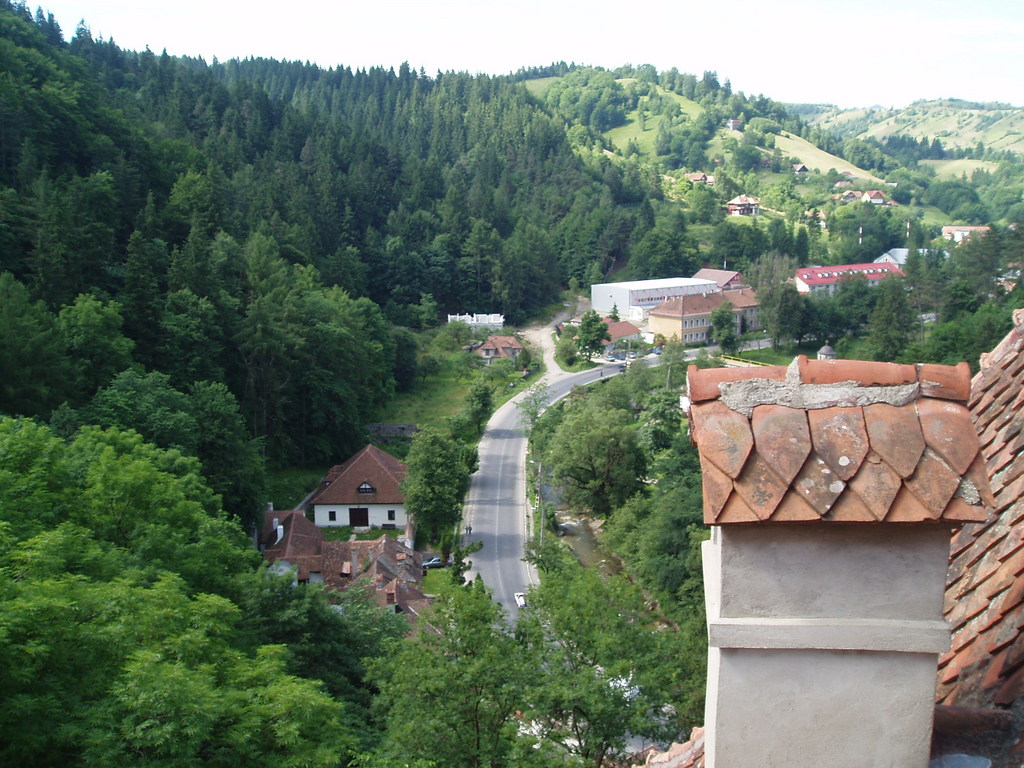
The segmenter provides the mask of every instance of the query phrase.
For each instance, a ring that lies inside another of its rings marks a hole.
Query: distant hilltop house
[[[260,551],[272,570],[280,572],[294,571],[295,581],[300,584],[321,583],[329,590],[342,592],[355,588],[364,588],[381,607],[404,615],[411,620],[418,618],[433,601],[420,590],[423,571],[421,556],[405,544],[383,534],[376,540],[360,541],[325,541],[322,531],[299,510],[278,512],[266,511],[260,541]]]
[[[484,344],[476,348],[476,353],[484,359],[488,365],[494,359],[509,359],[514,362],[523,349],[522,344],[513,336],[489,336]]]
[[[650,311],[648,330],[655,335],[661,334],[667,339],[675,339],[688,344],[707,344],[709,339],[711,313],[727,302],[731,304],[739,333],[761,328],[758,312],[758,304],[756,294],[751,288],[676,297],[668,300]]]
[[[374,527],[385,529],[405,529],[409,521],[400,485],[407,473],[407,466],[374,445],[370,444],[345,462],[330,469],[321,481],[319,489],[308,502],[313,511],[313,523],[320,527],[350,526],[358,530],[368,530]]]
[[[499,313],[493,313],[487,314],[481,313],[468,314],[449,314],[447,323],[458,322],[463,322],[470,326],[471,329],[492,330],[500,330],[504,325],[505,320],[503,315]]]
[[[597,284],[591,285],[591,308],[603,316],[609,316],[616,308],[620,317],[636,321],[643,321],[649,311],[668,299],[678,296],[691,294],[715,292],[719,289],[715,281],[709,279],[676,277],[652,280],[644,280]]]
[[[885,204],[886,201],[884,193],[879,190],[866,190],[861,196],[861,201],[877,205]]]
[[[795,277],[795,284],[799,293],[817,293],[821,292],[834,293],[836,286],[841,279],[856,275],[862,275],[873,285],[884,278],[892,276],[904,276],[903,272],[894,264],[873,262],[866,264],[859,264],[817,267],[808,267],[797,269]]]
[[[757,198],[744,195],[740,195],[727,202],[727,211],[728,215],[755,216],[760,214],[760,204]]]
[[[737,118],[730,118],[726,120],[726,125],[727,129],[732,130],[739,130],[741,126],[741,121]]]
[[[714,176],[701,172],[696,172],[692,173],[688,173],[684,174],[684,178],[695,184],[704,184],[708,186],[714,186]]]
[[[801,175],[809,173],[809,170],[805,164],[801,163],[796,163],[792,165],[793,172],[797,175]]]
[[[947,225],[942,227],[942,237],[957,244],[974,236],[984,234],[990,232],[990,227],[981,225]]]

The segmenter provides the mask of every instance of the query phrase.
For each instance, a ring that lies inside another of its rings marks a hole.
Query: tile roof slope
[[[808,285],[823,285],[836,282],[840,277],[857,274],[862,275],[869,281],[875,281],[891,276],[904,276],[903,272],[897,265],[886,262],[873,262],[861,264],[851,264],[821,267],[804,267],[797,269],[796,274],[797,278]]]
[[[649,314],[660,317],[681,318],[696,315],[708,314],[719,307],[727,301],[731,303],[734,309],[744,309],[758,306],[756,292],[751,289],[734,289],[718,292],[680,296],[669,299],[651,310]]]
[[[654,750],[649,752],[644,765],[649,767],[653,766],[657,768],[704,768],[705,764],[704,742],[704,727],[696,727],[691,730],[690,740],[684,743],[673,743],[666,751]]]
[[[953,536],[945,608],[952,631],[952,648],[940,658],[937,697],[940,703],[974,706],[1008,706],[1024,696],[1024,504],[1024,309],[1013,312],[1014,328],[992,352],[982,356],[980,372],[973,379],[969,403],[994,495],[994,512],[990,519],[964,527]]]
[[[298,569],[298,578],[308,579],[310,571],[317,572],[321,570],[321,552],[322,532],[305,515],[300,509],[280,512],[267,512],[264,517],[263,540],[265,547],[265,557],[269,562],[286,561]],[[275,517],[283,528],[283,535],[279,542],[273,524]]]
[[[705,523],[714,524],[811,521],[873,522],[983,521],[991,498],[982,458],[968,409],[963,405],[970,391],[968,366],[910,365],[841,360],[810,360],[801,355],[789,366],[701,370],[691,365],[688,375],[691,434],[698,448],[703,477]]]
[[[311,499],[310,504],[344,504],[355,501],[369,503],[402,503],[405,499],[399,487],[407,472],[407,466],[373,444],[369,444],[358,453],[341,464],[331,468],[321,482],[321,490]],[[373,493],[359,493],[358,488],[365,481],[375,489]]]

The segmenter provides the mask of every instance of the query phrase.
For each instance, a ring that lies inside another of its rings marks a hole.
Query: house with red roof
[[[407,466],[374,445],[370,444],[345,462],[330,469],[321,481],[319,488],[308,502],[313,514],[313,523],[318,527],[350,526],[359,530],[367,530],[373,527],[385,529],[404,529],[408,521],[404,497],[400,486],[407,473]]]
[[[522,342],[512,336],[489,336],[484,344],[476,349],[476,353],[482,357],[488,365],[494,359],[509,359],[514,362],[523,348]]]
[[[356,588],[366,590],[382,608],[406,615],[411,621],[421,616],[432,601],[420,588],[423,574],[422,557],[403,542],[385,534],[374,540],[353,541],[325,541],[322,530],[306,517],[302,509],[277,512],[270,510],[265,513],[259,548],[271,570],[282,573],[293,572],[296,584],[321,583],[330,591],[341,592]]]
[[[893,276],[901,277],[905,275],[900,268],[894,264],[873,262],[866,264],[855,264],[831,266],[819,266],[798,268],[793,279],[799,293],[814,293],[825,292],[830,294],[834,292],[838,283],[853,276],[862,276],[872,285],[883,279]]]
[[[886,203],[884,194],[879,190],[866,190],[861,196],[861,201],[872,204],[879,205]]]
[[[606,352],[612,352],[624,343],[634,341],[638,342],[642,340],[641,330],[632,323],[624,320],[616,321],[608,317],[602,319],[608,329],[610,339],[601,341]]]

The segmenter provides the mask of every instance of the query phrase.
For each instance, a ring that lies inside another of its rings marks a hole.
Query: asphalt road
[[[465,541],[482,541],[483,549],[471,556],[472,567],[467,575],[472,578],[479,574],[498,602],[503,606],[513,622],[519,614],[514,597],[515,592],[525,592],[528,586],[536,582],[536,576],[522,559],[527,536],[528,515],[525,492],[526,440],[521,428],[520,413],[516,405],[518,396],[505,404],[494,413],[479,444],[479,470],[472,476],[462,525],[471,527],[472,533],[463,537]],[[618,372],[618,364],[607,364],[584,372],[568,374],[555,367],[542,379],[549,385],[552,403],[568,394],[573,387],[588,384]]]

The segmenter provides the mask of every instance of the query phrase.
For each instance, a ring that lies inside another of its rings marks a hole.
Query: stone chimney
[[[703,551],[709,638],[708,684],[705,719],[707,768],[884,768],[925,768],[928,764],[938,655],[949,647],[949,632],[942,613],[951,528],[984,518],[991,499],[978,440],[966,407],[971,378],[967,366],[905,365],[839,360],[808,360],[801,355],[789,367],[689,370],[690,424],[702,466],[705,522],[714,527]]]

